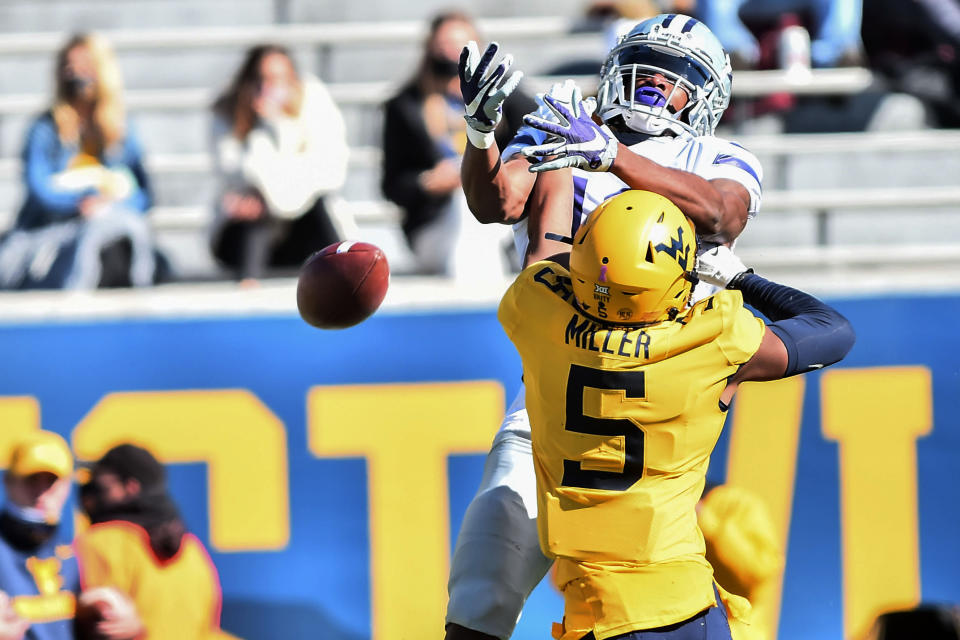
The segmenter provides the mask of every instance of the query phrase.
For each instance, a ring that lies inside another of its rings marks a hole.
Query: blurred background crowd
[[[61,436],[51,431],[37,431],[15,442],[4,475],[4,498],[0,516],[0,640],[131,640],[135,638],[201,638],[226,640],[232,636],[220,631],[221,590],[217,572],[202,542],[189,533],[168,490],[165,467],[145,448],[126,443],[111,448],[99,460],[76,470],[72,451]],[[77,515],[81,520],[73,537],[65,523],[71,512],[66,508],[75,483],[80,485]]]
[[[476,226],[466,213],[460,194],[458,161],[465,141],[456,65],[462,45],[469,39],[501,39],[528,78],[510,102],[498,138],[507,140],[551,77],[574,76],[590,94],[606,51],[631,23],[660,12],[681,11],[701,18],[718,36],[734,60],[734,100],[717,134],[733,139],[767,134],[753,150],[766,162],[765,190],[931,186],[946,187],[945,173],[955,168],[954,137],[934,142],[923,131],[960,127],[960,4],[954,0],[602,0],[519,6],[478,5],[470,11],[440,9],[426,22],[430,2],[405,10],[376,3],[378,21],[342,22],[350,16],[326,3],[244,2],[227,13],[217,1],[155,15],[121,3],[108,12],[67,0],[51,3],[11,3],[3,10],[8,37],[0,52],[5,79],[0,101],[0,285],[3,289],[137,287],[173,281],[234,280],[250,286],[269,276],[291,276],[307,255],[339,239],[364,237],[385,247],[395,273],[467,277],[493,257],[513,269],[505,229]],[[789,220],[750,232],[760,246],[783,245],[785,235],[802,244],[885,242],[902,238],[895,229],[853,234],[856,216],[830,223],[825,214],[851,204],[803,200],[779,204],[766,200],[774,208],[815,210],[819,218],[803,240],[811,224]],[[822,156],[791,134],[843,133],[920,132],[905,141],[880,138],[853,164],[842,154],[857,151],[857,138],[832,140],[835,149]],[[957,208],[956,194],[948,192],[934,206]],[[891,185],[896,161],[912,169]]]
[[[843,268],[888,269],[887,277],[927,266],[926,282],[960,272],[960,28],[960,0],[484,0],[467,5],[440,0],[346,3],[305,0],[5,0],[0,8],[0,290],[135,288],[211,282],[239,298],[272,279],[290,278],[309,254],[340,239],[366,240],[382,246],[397,277],[429,276],[429,284],[475,282],[490,276],[493,263],[506,275],[518,268],[507,227],[478,224],[466,209],[458,169],[466,140],[457,69],[461,48],[470,39],[500,42],[526,77],[507,103],[497,136],[501,149],[552,81],[572,76],[591,95],[607,50],[637,21],[661,12],[685,12],[705,22],[721,40],[734,62],[733,100],[716,134],[745,145],[764,162],[764,209],[738,242],[744,261],[767,273],[821,272],[820,289],[843,279]],[[0,439],[14,454],[6,464],[0,526],[0,584],[48,585],[50,597],[66,591],[114,623],[103,629],[76,629],[77,637],[230,637],[219,629],[220,581],[202,541],[190,533],[171,496],[164,468],[148,450],[124,443],[77,472],[67,442],[50,431],[14,443],[5,433],[0,410]],[[50,359],[64,358],[83,371],[62,367],[72,386],[40,371],[33,360],[10,368],[0,396],[35,397],[67,406],[44,425],[65,434],[103,395],[133,389],[251,389],[270,400],[292,435],[278,450],[284,492],[289,455],[291,479],[310,471],[300,415],[309,385],[496,378],[498,373],[461,370],[481,359],[456,356],[455,367],[404,351],[401,343],[433,343],[404,325],[403,340],[381,341],[383,367],[368,367],[348,335],[309,337],[342,341],[345,376],[297,342],[297,325],[272,327],[263,343],[220,329],[125,326],[125,341],[83,325],[62,342],[37,333]],[[305,547],[345,556],[318,500],[295,514],[308,535],[241,550],[266,557],[285,548],[300,572]],[[885,614],[874,630],[876,637],[957,637],[955,609],[922,608]],[[233,594],[233,631],[291,618],[285,602],[268,619],[249,606],[257,581],[223,581]],[[24,638],[28,610],[16,608],[0,593],[0,640]],[[309,587],[346,607],[369,608],[363,598],[341,598],[341,586],[321,577]],[[248,566],[286,601],[297,600],[282,588],[289,580],[262,567],[259,556]],[[66,583],[43,582],[50,569],[12,570],[33,556],[56,559],[56,572]],[[61,617],[48,636],[34,626],[37,640],[71,637],[74,622]],[[228,545],[211,553],[224,567],[242,555]],[[459,493],[470,495],[477,479],[454,466],[449,478],[468,477]],[[300,501],[313,500],[311,492],[291,480]],[[207,511],[205,497],[194,491],[194,508]],[[232,424],[234,413],[202,425]],[[74,492],[78,516],[67,527]],[[319,458],[323,448],[310,442],[308,455]],[[178,572],[151,573],[158,563]],[[366,512],[353,523],[366,532]],[[163,626],[197,623],[193,631]],[[346,585],[367,595],[367,583]],[[127,588],[104,594],[103,584]]]

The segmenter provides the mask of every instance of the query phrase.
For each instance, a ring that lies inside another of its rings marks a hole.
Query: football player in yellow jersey
[[[725,246],[710,250],[696,266],[696,238],[692,224],[670,200],[650,192],[628,191],[603,203],[573,238],[570,255],[536,263],[523,270],[500,303],[499,318],[522,358],[532,433],[538,496],[538,527],[541,549],[556,562],[555,581],[565,600],[564,621],[554,627],[554,637],[566,640],[644,639],[654,629],[659,639],[730,638],[726,612],[739,617],[749,606],[744,600],[724,594],[722,607],[695,513],[710,455],[722,428],[727,408],[740,382],[782,378],[838,362],[853,345],[854,333],[844,317],[814,297],[751,274]],[[699,277],[726,289],[688,308],[692,285]],[[773,321],[769,326],[743,306],[746,301]]]

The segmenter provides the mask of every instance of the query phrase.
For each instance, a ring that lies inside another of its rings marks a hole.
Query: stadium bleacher
[[[79,10],[79,3],[66,0],[44,4],[45,25],[99,26],[116,48],[125,74],[128,103],[145,146],[156,193],[156,208],[151,215],[160,243],[184,278],[205,279],[219,274],[206,246],[214,189],[207,148],[210,103],[247,46],[272,40],[292,47],[301,66],[324,77],[344,113],[352,150],[350,175],[334,209],[346,232],[382,244],[399,274],[410,269],[410,258],[396,224],[397,210],[382,200],[379,190],[379,106],[413,66],[425,25],[419,20],[336,22],[296,22],[311,13],[298,2],[242,2],[227,14],[219,2],[197,3],[201,8],[161,11],[164,20],[145,20],[144,14],[105,1]],[[782,135],[750,133],[750,123],[731,120],[722,131],[759,155],[766,170],[763,214],[746,229],[739,249],[759,267],[809,269],[838,264],[869,265],[884,261],[934,263],[960,260],[960,244],[944,243],[948,237],[960,237],[960,191],[949,178],[960,170],[960,132],[921,130],[880,131],[867,133]],[[17,154],[30,119],[47,104],[53,53],[67,35],[65,30],[37,31],[27,3],[12,3],[21,7],[8,28],[18,31],[0,39],[0,72],[16,69],[0,93],[0,228],[7,228],[22,198]],[[599,57],[601,34],[576,32],[570,17],[522,17],[483,18],[480,29],[517,52],[518,66],[535,74],[562,57]],[[737,73],[734,84],[735,97],[753,97],[786,90],[795,94],[846,95],[870,89],[873,79],[865,68],[818,70],[801,78],[774,71]],[[552,77],[534,75],[525,81],[529,91],[548,87]],[[883,249],[894,242],[911,245],[891,253]],[[134,2],[150,15],[155,2]],[[932,223],[942,232],[935,234],[926,231]],[[596,79],[582,77],[588,89]],[[75,18],[64,23],[60,11]],[[924,224],[902,224],[905,219]]]
[[[451,6],[449,0],[336,2],[311,0],[3,0],[0,14],[0,234],[22,203],[20,149],[28,123],[49,101],[54,53],[71,32],[95,28],[114,42],[124,72],[127,101],[144,144],[158,201],[150,216],[160,243],[186,281],[144,289],[1,292],[0,454],[16,433],[42,426],[67,436],[79,453],[111,438],[142,439],[163,453],[175,494],[192,531],[208,543],[222,579],[224,628],[250,640],[317,637],[358,640],[428,637],[440,630],[448,548],[476,486],[493,431],[521,378],[519,364],[494,315],[507,277],[468,283],[414,275],[393,207],[379,193],[381,102],[414,70],[428,15]],[[758,154],[765,169],[763,208],[739,241],[736,253],[766,276],[833,299],[856,327],[859,343],[841,371],[793,378],[766,397],[757,388],[742,392],[715,463],[726,470],[722,477],[760,491],[777,515],[788,557],[779,619],[780,640],[855,637],[874,614],[928,600],[959,602],[955,471],[957,456],[956,332],[949,320],[960,307],[960,131],[917,129],[904,120],[865,132],[786,134],[731,110],[721,132]],[[332,208],[350,235],[384,247],[395,274],[380,314],[348,332],[315,331],[297,317],[294,277],[270,278],[251,288],[223,280],[206,247],[215,187],[208,148],[209,106],[250,45],[267,41],[287,44],[301,67],[325,79],[346,116],[351,151],[349,179]],[[483,33],[516,54],[528,92],[546,88],[558,62],[601,58],[603,37],[576,24],[585,0],[487,0],[478,4]],[[796,76],[775,72],[737,72],[734,94],[752,98],[777,91],[842,98],[878,88],[869,70],[845,67]],[[545,582],[529,601],[515,639],[543,638],[560,610],[560,596]]]

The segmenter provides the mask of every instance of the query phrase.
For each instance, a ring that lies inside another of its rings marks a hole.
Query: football
[[[363,321],[376,311],[384,299],[389,283],[389,266],[383,251],[371,243],[344,241],[326,247],[308,258],[300,271],[297,288],[297,304],[300,315],[311,326],[326,329],[340,329],[353,326]]]

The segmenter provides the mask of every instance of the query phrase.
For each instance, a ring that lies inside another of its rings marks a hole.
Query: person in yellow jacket
[[[128,444],[122,444],[110,450],[92,466],[90,480],[81,490],[82,505],[92,525],[74,540],[84,588],[114,587],[132,600],[143,623],[143,630],[137,640],[194,640],[231,637],[220,630],[221,590],[217,571],[201,541],[187,531],[175,505],[167,490],[165,469],[147,449]]]
[[[746,489],[730,485],[713,485],[709,483],[697,507],[697,520],[705,541],[706,557],[713,568],[715,581],[727,591],[747,599],[751,605],[750,625],[733,618],[729,619],[733,640],[768,640],[776,635],[774,630],[765,628],[764,621],[769,619],[771,609],[776,606],[776,594],[772,589],[775,578],[783,573],[784,557],[782,547],[778,540],[770,514],[762,499]]]

